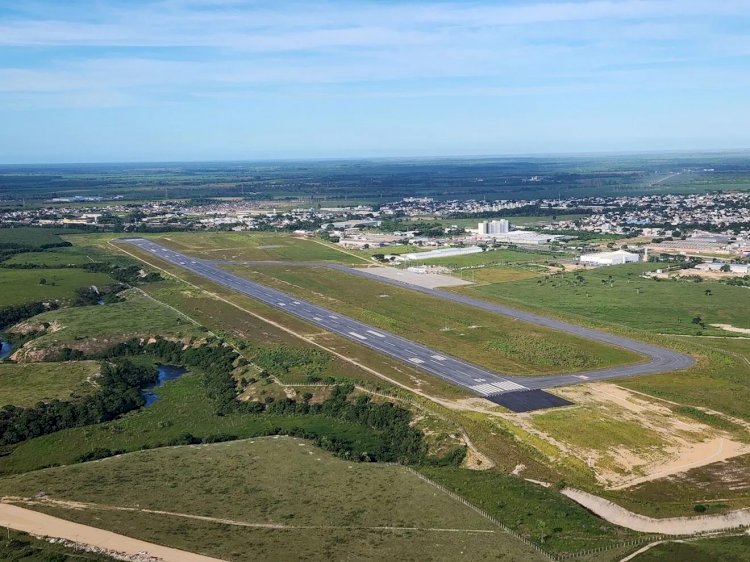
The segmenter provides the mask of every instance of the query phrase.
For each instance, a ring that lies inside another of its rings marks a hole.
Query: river
[[[155,384],[143,389],[142,393],[146,407],[150,406],[157,401],[158,397],[155,391],[158,388],[162,386],[167,382],[178,378],[188,371],[184,367],[165,364],[157,365],[158,375],[158,380]]]

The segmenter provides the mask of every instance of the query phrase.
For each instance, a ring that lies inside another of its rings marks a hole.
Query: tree
[[[705,295],[707,296],[711,296],[712,294],[712,290],[710,289],[706,289],[705,291]]]
[[[47,281],[46,278],[40,278],[39,283],[41,285],[46,285]]]
[[[725,264],[721,266],[720,271],[723,272],[729,272],[731,271],[731,267],[729,264]]]

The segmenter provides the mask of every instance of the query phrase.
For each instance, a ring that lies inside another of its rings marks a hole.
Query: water
[[[3,360],[10,356],[13,347],[11,343],[0,339],[0,360]]]
[[[158,397],[154,391],[163,385],[167,382],[178,378],[187,371],[184,367],[164,364],[157,366],[158,374],[158,380],[154,385],[144,388],[142,392],[146,407],[150,406],[157,401]]]

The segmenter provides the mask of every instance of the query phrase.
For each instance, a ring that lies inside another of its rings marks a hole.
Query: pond
[[[12,352],[13,346],[10,342],[0,339],[0,360],[3,360],[10,356],[11,352]]]
[[[187,371],[184,367],[165,364],[157,365],[158,375],[158,380],[155,384],[143,389],[142,393],[146,407],[150,406],[157,401],[158,397],[154,390],[162,386],[167,382],[178,378],[187,372]]]

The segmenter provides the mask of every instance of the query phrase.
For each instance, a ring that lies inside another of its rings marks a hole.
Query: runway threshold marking
[[[417,364],[421,364],[425,362],[421,359],[416,357],[414,357],[407,359],[411,362]]]
[[[349,334],[361,340],[366,340],[368,339],[364,336],[358,333],[351,331],[350,330]]]
[[[380,333],[373,330],[367,330],[367,334],[368,333],[375,336],[381,338],[383,338],[387,337],[385,335]]]
[[[526,387],[511,381],[498,381],[500,382],[486,383],[470,387],[475,391],[486,396],[491,394],[495,394],[499,392],[508,392],[513,391],[526,390]]]

